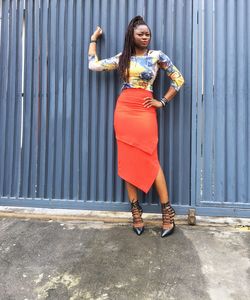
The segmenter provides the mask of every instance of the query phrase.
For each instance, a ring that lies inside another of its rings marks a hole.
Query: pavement
[[[144,214],[146,230],[142,235],[138,236],[132,231],[130,214],[125,213],[81,212],[76,213],[56,210],[29,210],[14,208],[0,208],[0,300],[21,300],[46,299],[57,300],[96,299],[100,300],[109,299],[127,300],[132,299],[187,299],[250,300],[250,219],[214,218],[197,217],[197,222],[195,226],[188,225],[185,216],[176,216],[176,229],[174,234],[164,239],[160,237],[160,215]]]

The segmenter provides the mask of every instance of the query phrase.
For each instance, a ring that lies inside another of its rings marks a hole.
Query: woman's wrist
[[[163,109],[165,107],[165,103],[161,100],[163,99],[160,99],[159,102],[161,102],[162,106]]]
[[[92,35],[90,39],[90,42],[97,42],[98,39],[99,38],[94,35]]]
[[[166,105],[170,102],[169,101],[166,97],[162,97],[160,100],[160,101],[162,104],[162,106],[163,108],[167,106]]]

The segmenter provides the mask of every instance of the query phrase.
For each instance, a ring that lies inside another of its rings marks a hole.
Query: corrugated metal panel
[[[215,207],[250,208],[250,192],[249,188],[250,178],[250,129],[249,115],[250,111],[249,98],[249,71],[250,61],[249,46],[250,24],[249,20],[250,6],[249,1],[245,0],[236,1],[232,0],[227,1],[223,0],[217,1],[196,1],[199,17],[197,38],[198,75],[195,88],[198,92],[197,113],[198,131],[196,152],[193,152],[193,158],[197,160],[196,177],[197,175],[196,200],[198,205]],[[250,217],[250,211],[246,210],[245,215]],[[196,93],[192,98],[195,99]]]
[[[144,16],[153,32],[151,49],[160,49],[166,52],[183,73],[186,80],[186,87],[169,107],[167,111],[159,113],[160,142],[159,147],[160,159],[167,178],[172,202],[179,205],[188,205],[190,201],[190,173],[191,67],[192,1],[136,0],[106,0],[66,1],[50,0],[39,1],[27,0],[12,1],[4,0],[2,4],[0,71],[1,80],[0,159],[0,192],[2,203],[17,203],[21,205],[71,207],[84,207],[84,201],[94,201],[88,207],[102,208],[104,201],[111,210],[112,204],[128,203],[124,184],[117,175],[116,162],[116,149],[113,127],[113,112],[121,84],[116,72],[99,74],[89,71],[87,57],[89,38],[95,27],[99,24],[104,30],[104,36],[98,44],[98,53],[101,58],[112,56],[122,50],[126,27],[131,18],[139,14]],[[160,98],[170,84],[162,73],[155,86],[156,95]],[[141,192],[140,196],[145,203],[159,203],[156,193],[153,189],[146,198]],[[154,210],[152,204],[148,210]]]

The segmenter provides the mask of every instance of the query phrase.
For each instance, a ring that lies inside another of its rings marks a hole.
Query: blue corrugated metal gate
[[[249,19],[250,7],[249,1],[243,0],[236,1],[230,0],[217,0],[212,1],[194,1],[194,11],[198,12],[198,25],[193,27],[194,45],[198,45],[193,50],[193,63],[197,69],[193,69],[192,109],[193,113],[192,122],[193,132],[192,137],[196,133],[192,146],[192,155],[194,162],[192,166],[192,178],[194,178],[192,197],[198,213],[213,215],[225,215],[250,216],[250,121],[249,88],[250,78],[249,74],[250,60],[249,48],[250,44],[250,23]]]
[[[111,210],[128,210],[129,206],[124,184],[117,176],[116,163],[116,148],[113,129],[113,112],[120,85],[117,73],[93,73],[88,70],[87,54],[89,38],[96,25],[101,25],[105,33],[97,48],[100,58],[112,56],[121,51],[126,27],[130,19],[137,14],[143,15],[154,33],[150,48],[164,50],[183,73],[186,80],[185,87],[169,106],[167,112],[159,111],[159,157],[166,175],[171,200],[178,213],[186,213],[188,208],[196,207],[198,214],[209,215],[250,216],[249,121],[248,87],[249,83],[249,21],[247,17],[250,7],[247,0],[234,1],[162,0],[75,0],[36,0],[1,0],[0,88],[0,205]],[[157,193],[153,190],[147,195],[139,194],[146,211],[159,211]],[[158,98],[165,92],[169,83],[163,72],[155,84],[155,93]]]

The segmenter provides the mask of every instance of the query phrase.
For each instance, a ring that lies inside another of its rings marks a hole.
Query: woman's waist
[[[133,113],[131,112],[138,113],[154,113],[155,115],[156,111],[156,108],[154,107],[153,106],[148,108],[143,106],[143,102],[146,100],[139,100],[139,101],[136,99],[124,99],[119,97],[116,103],[116,107],[115,110],[117,112],[124,112]]]
[[[153,97],[153,93],[151,91],[139,88],[128,88],[122,90],[118,98],[119,103],[120,102],[129,103],[138,103],[142,104],[145,100],[146,97],[150,97],[151,98]]]

